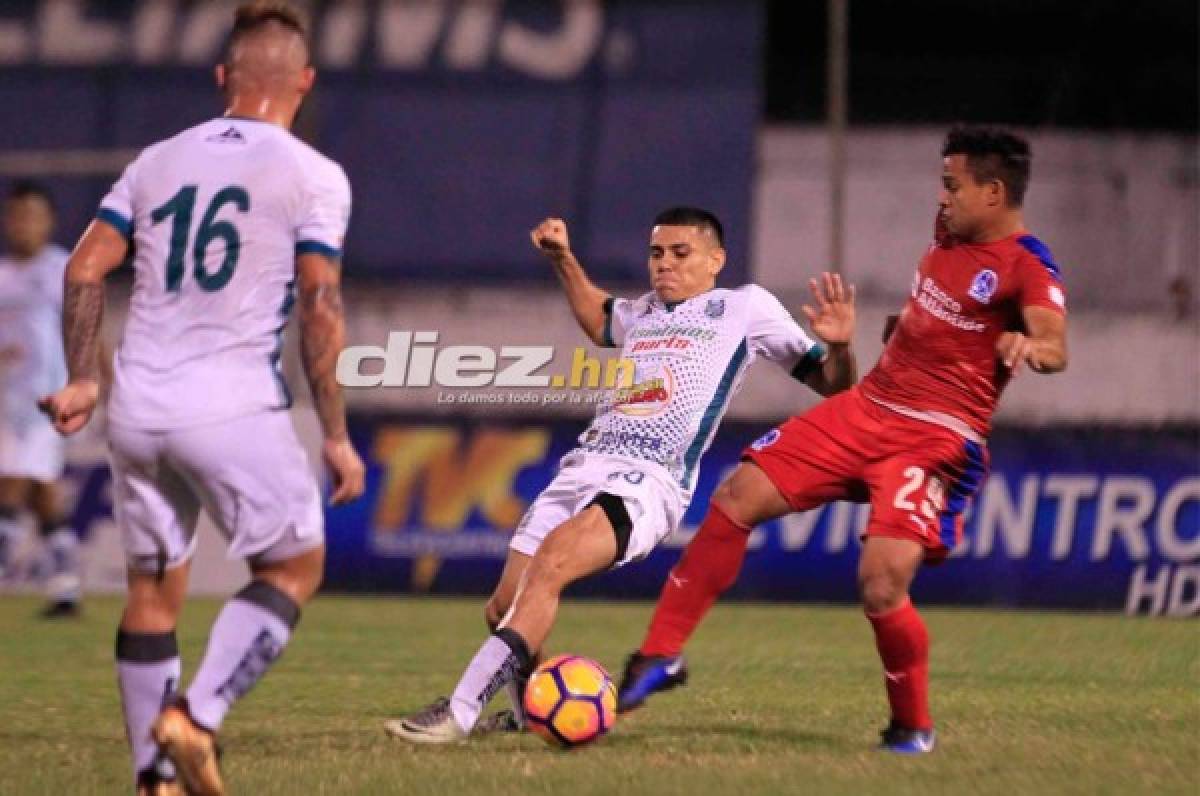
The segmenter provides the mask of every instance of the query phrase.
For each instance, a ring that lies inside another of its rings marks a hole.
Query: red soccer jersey
[[[1023,328],[1021,309],[1035,305],[1065,313],[1065,298],[1059,269],[1048,247],[1031,234],[1019,233],[1002,240],[986,244],[934,243],[919,263],[910,298],[879,361],[862,382],[861,389],[871,399],[953,427],[961,423],[981,437],[986,438],[999,395],[1011,376],[994,351],[1000,334]]]

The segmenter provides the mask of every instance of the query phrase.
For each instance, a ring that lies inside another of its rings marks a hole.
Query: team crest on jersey
[[[752,450],[760,451],[776,443],[782,435],[779,429],[772,429],[751,444]]]
[[[712,299],[707,302],[705,312],[708,317],[714,319],[719,319],[724,315],[725,309],[725,299]]]
[[[989,303],[997,288],[998,284],[998,277],[996,273],[989,269],[982,269],[974,278],[967,294],[981,303],[985,304]]]

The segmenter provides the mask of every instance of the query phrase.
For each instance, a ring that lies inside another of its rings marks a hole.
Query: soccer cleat
[[[225,791],[218,763],[219,751],[214,734],[196,724],[188,714],[185,700],[179,699],[160,714],[152,729],[152,735],[161,750],[174,765],[178,776],[188,796],[224,796]]]
[[[651,694],[672,689],[687,682],[688,673],[684,657],[646,656],[637,651],[628,658],[618,693],[618,713],[624,713],[640,707]]]
[[[78,602],[73,600],[56,600],[48,603],[42,610],[39,615],[40,618],[49,620],[58,619],[66,619],[79,618],[81,609]]]
[[[385,730],[390,736],[400,738],[411,742],[433,744],[466,741],[468,734],[457,723],[451,710],[449,698],[442,697],[420,711],[405,718],[385,721]]]
[[[494,713],[480,721],[475,727],[473,732],[478,735],[483,735],[497,733],[516,733],[523,732],[525,728],[513,709],[504,709]]]
[[[153,766],[140,772],[137,779],[136,788],[136,796],[184,796],[184,791],[176,779],[163,779]]]
[[[893,720],[881,733],[882,740],[879,748],[896,754],[909,755],[916,755],[929,753],[934,750],[936,739],[936,733],[934,729],[918,730],[907,728],[900,725]]]

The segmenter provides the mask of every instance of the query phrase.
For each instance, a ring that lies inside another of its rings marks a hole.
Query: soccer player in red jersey
[[[914,274],[912,291],[879,362],[860,384],[831,398],[764,435],[744,452],[740,466],[714,493],[700,529],[667,579],[645,641],[628,662],[619,695],[623,711],[637,707],[652,693],[678,685],[687,678],[681,648],[720,593],[733,584],[741,566],[750,530],[757,524],[840,499],[872,504],[857,575],[861,597],[883,665],[892,721],[883,733],[883,748],[912,755],[932,750],[935,739],[927,698],[929,636],[907,592],[921,563],[941,563],[961,538],[963,512],[989,467],[986,441],[997,400],[1005,385],[1023,366],[1042,374],[1065,369],[1065,299],[1059,269],[1047,247],[1025,229],[1021,208],[1032,164],[1029,143],[1012,133],[988,128],[955,128],[945,138],[937,235]]]

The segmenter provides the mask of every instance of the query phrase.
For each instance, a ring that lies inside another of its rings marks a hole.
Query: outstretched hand
[[[840,275],[824,272],[821,281],[812,278],[809,284],[817,305],[815,309],[808,305],[803,305],[802,310],[808,319],[813,333],[824,343],[836,345],[852,343],[855,326],[855,289],[853,285],[845,286]]]

